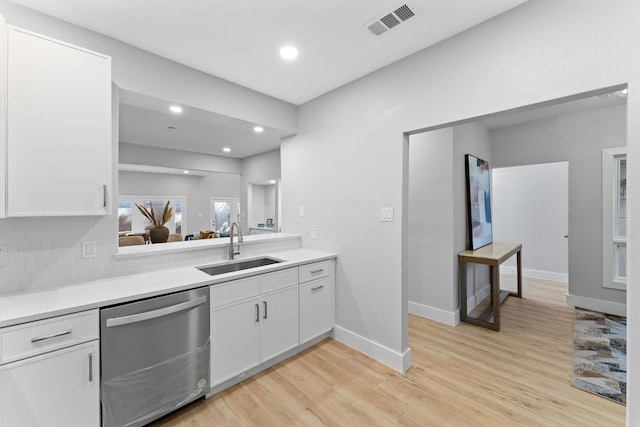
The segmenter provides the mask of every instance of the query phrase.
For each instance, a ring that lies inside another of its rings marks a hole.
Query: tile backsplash
[[[0,246],[7,246],[7,266],[0,265],[0,294],[16,291],[55,287],[84,282],[102,278],[144,272],[164,268],[210,263],[226,259],[226,250],[222,248],[211,248],[195,251],[128,257],[114,257],[117,252],[117,216],[78,217],[37,217],[0,219]],[[276,251],[300,248],[299,240],[288,240],[280,242],[246,245],[242,250],[243,256],[259,255],[264,250]],[[96,242],[96,256],[92,258],[82,258],[82,245],[85,241]]]

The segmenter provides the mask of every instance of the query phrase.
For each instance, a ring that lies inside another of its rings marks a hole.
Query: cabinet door
[[[213,386],[242,373],[255,366],[259,363],[259,343],[260,317],[258,300],[250,299],[211,310],[210,322],[211,344],[211,385]]]
[[[88,343],[15,362],[0,367],[0,427],[32,427],[39,426],[96,427],[100,426],[99,383],[98,371],[99,363],[99,346],[97,340]]]
[[[8,216],[75,215],[103,215],[108,213],[108,191],[111,186],[111,109],[111,58],[14,27],[9,27],[8,40],[7,175]]]
[[[300,343],[303,343],[321,334],[330,330],[334,327],[334,285],[333,276],[313,281],[300,285]]]
[[[261,305],[261,361],[266,361],[298,345],[299,341],[298,294],[298,285],[291,288],[260,297]]]
[[[6,167],[7,163],[6,158],[6,106],[7,100],[6,59],[7,61],[6,48],[7,44],[6,41],[7,29],[4,18],[0,15],[0,88],[3,88],[0,91],[0,218],[6,218]]]

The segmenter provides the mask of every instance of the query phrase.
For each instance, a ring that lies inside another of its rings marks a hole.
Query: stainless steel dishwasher
[[[209,339],[209,290],[205,287],[105,308],[100,311],[101,381],[102,427],[135,427],[144,425],[208,393],[209,385],[210,344]]]

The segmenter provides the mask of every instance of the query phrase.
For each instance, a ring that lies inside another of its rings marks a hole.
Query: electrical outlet
[[[311,228],[310,231],[310,237],[312,240],[316,239],[317,235],[317,231],[316,228]]]
[[[95,241],[82,241],[82,251],[81,256],[83,259],[94,258],[97,256],[97,242]]]

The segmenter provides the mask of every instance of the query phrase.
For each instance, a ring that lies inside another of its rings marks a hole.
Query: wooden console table
[[[520,298],[522,297],[522,281],[521,254],[522,244],[511,242],[495,242],[474,251],[468,250],[458,253],[460,284],[461,307],[460,316],[461,321],[499,331],[500,327],[500,305],[510,295]],[[467,307],[466,263],[490,265],[491,304],[477,317],[468,316]],[[499,265],[517,253],[517,292],[500,291],[500,280]],[[493,317],[493,322],[488,321]]]

